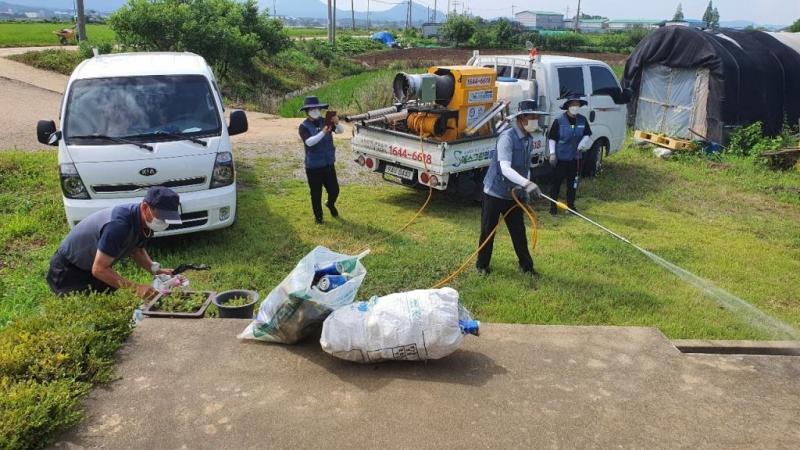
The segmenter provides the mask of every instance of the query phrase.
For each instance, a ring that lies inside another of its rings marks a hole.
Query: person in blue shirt
[[[337,116],[333,116],[333,125],[325,125],[325,120],[322,114],[322,110],[327,109],[329,105],[321,102],[316,96],[309,96],[304,98],[304,105],[299,109],[306,112],[307,117],[299,126],[299,135],[304,144],[305,154],[304,161],[311,197],[312,210],[317,224],[323,224],[323,215],[321,199],[323,186],[328,194],[326,205],[332,217],[338,217],[338,211],[335,204],[339,194],[339,186],[335,168],[335,148],[332,133],[343,133],[343,128]]]
[[[118,289],[131,289],[141,298],[148,300],[157,293],[150,285],[136,283],[121,276],[111,267],[118,261],[129,256],[142,268],[154,274],[172,274],[172,269],[161,268],[159,263],[152,261],[145,248],[148,239],[156,232],[164,231],[172,224],[181,224],[179,211],[180,203],[178,194],[166,187],[156,186],[149,189],[141,203],[121,205],[100,210],[88,216],[77,224],[64,239],[51,259],[46,279],[51,291],[58,295],[87,291],[112,292]]]
[[[554,200],[558,199],[561,184],[566,180],[567,190],[567,206],[575,211],[576,191],[574,181],[578,172],[578,163],[582,158],[584,152],[591,148],[592,144],[591,136],[592,132],[587,118],[579,113],[579,108],[589,104],[578,94],[568,94],[560,108],[566,112],[554,120],[548,134],[549,161],[554,170],[550,196]],[[550,209],[550,215],[557,215],[558,211],[556,205],[552,203]]]
[[[536,133],[540,133],[539,118],[547,113],[539,110],[537,100],[524,100],[519,103],[518,112],[510,117],[510,126],[499,135],[484,181],[484,187],[482,199],[481,230],[479,245],[483,243],[497,225],[501,216],[516,205],[512,195],[512,190],[517,189],[517,197],[524,201],[527,197],[535,199],[540,197],[541,191],[537,185],[529,180],[533,138]],[[522,209],[517,208],[508,215],[505,220],[518,260],[520,270],[524,273],[532,275],[536,274],[533,261],[529,251]],[[479,274],[488,275],[493,248],[493,236],[480,251],[476,263],[476,268]]]

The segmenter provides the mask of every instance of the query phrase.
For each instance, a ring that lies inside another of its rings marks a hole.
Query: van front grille
[[[175,230],[194,227],[205,225],[208,221],[208,211],[199,211],[186,213],[181,214],[181,224],[171,224],[167,229],[167,231]]]
[[[144,184],[131,183],[121,184],[92,185],[92,190],[96,193],[134,193],[140,191],[145,191],[151,187],[156,186],[162,186],[172,188],[204,185],[206,182],[206,176],[189,178],[168,180],[160,183]]]

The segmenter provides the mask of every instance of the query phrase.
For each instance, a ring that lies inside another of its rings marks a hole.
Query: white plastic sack
[[[366,270],[359,260],[368,253],[354,256],[337,253],[319,245],[302,259],[293,270],[266,298],[261,304],[256,318],[238,337],[242,339],[253,339],[265,341],[292,344],[311,334],[334,309],[352,303],[366,274]],[[326,266],[334,262],[358,257],[355,269],[350,274],[351,278],[344,284],[327,292],[323,292],[311,287],[315,272],[315,266]]]
[[[459,294],[452,288],[418,290],[379,297],[374,297],[367,302],[359,302],[337,309],[324,322],[320,343],[324,351],[339,358],[362,363],[370,363],[389,360],[416,360],[439,359],[452,353],[460,347],[465,333],[463,326],[470,332],[477,334],[478,323],[471,320],[467,311],[459,305]]]

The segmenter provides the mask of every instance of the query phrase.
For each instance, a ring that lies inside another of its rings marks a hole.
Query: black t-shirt
[[[302,122],[299,126],[299,134],[303,143],[309,138],[313,136],[304,125]],[[320,117],[319,119],[313,120],[309,118],[304,122],[310,122],[315,126],[321,131],[324,126],[324,118]]]
[[[560,128],[559,119],[554,119],[554,120],[548,134],[548,139],[558,141],[560,137]],[[584,117],[586,123],[584,131],[584,136],[591,136],[592,132],[588,120]],[[571,126],[575,127],[577,118],[579,116],[583,117],[580,113],[577,117],[571,117],[567,114],[566,116]]]

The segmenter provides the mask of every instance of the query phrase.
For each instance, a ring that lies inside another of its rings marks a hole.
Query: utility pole
[[[333,38],[332,42],[335,47],[336,35],[336,28],[337,24],[336,13],[337,6],[336,4],[336,0],[333,0],[332,17],[333,15],[332,34]]]
[[[334,37],[333,39],[332,17],[332,0],[328,0],[327,4],[328,10],[327,8],[328,26],[328,42],[332,44],[333,42]]]
[[[277,17],[276,0],[273,0],[273,6],[272,15],[273,17]]]
[[[351,15],[352,25],[352,29],[354,32],[356,28],[355,24],[354,7],[354,0],[351,0]]]
[[[515,19],[515,5],[512,4],[511,7],[511,20],[514,21]]]
[[[85,28],[86,21],[84,9],[84,0],[77,0],[76,5],[78,35],[78,41],[84,41],[87,39],[86,32],[86,26]]]
[[[367,0],[367,11],[366,15],[367,15],[366,19],[366,23],[367,29],[368,31],[371,27],[370,20],[370,0]]]
[[[578,0],[577,13],[576,11],[575,22],[575,31],[577,32],[579,31],[580,15],[580,8],[581,0]]]
[[[447,8],[445,20],[447,20],[449,18],[450,14],[450,0],[448,0],[447,4]]]
[[[432,22],[435,23],[437,22],[437,0],[434,0],[434,5],[433,18]]]

